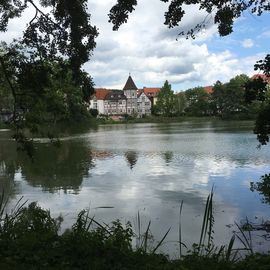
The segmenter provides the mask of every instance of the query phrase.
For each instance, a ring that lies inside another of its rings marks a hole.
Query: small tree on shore
[[[156,105],[156,109],[158,113],[159,114],[165,116],[172,116],[175,111],[175,96],[172,90],[171,91],[171,86],[167,80],[166,80],[158,95],[158,99]]]

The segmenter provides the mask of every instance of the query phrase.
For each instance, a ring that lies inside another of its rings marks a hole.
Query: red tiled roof
[[[94,95],[96,96],[97,100],[104,100],[107,94],[111,92],[111,90],[103,88],[95,88],[95,93]]]
[[[146,95],[146,96],[150,97],[154,97],[158,95],[161,89],[162,88],[150,88],[144,87],[143,90]]]
[[[270,84],[270,77],[265,75],[266,74],[256,74],[252,76],[251,79],[253,79],[253,80],[261,78],[261,79],[269,84]]]
[[[212,94],[213,92],[213,86],[205,86],[204,89],[207,94]]]

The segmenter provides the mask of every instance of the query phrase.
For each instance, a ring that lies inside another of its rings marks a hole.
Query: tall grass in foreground
[[[3,198],[3,193],[0,197],[0,269],[120,269],[176,269],[180,270],[207,269],[256,269],[248,267],[253,263],[253,258],[258,259],[253,253],[250,231],[248,237],[238,224],[239,234],[233,235],[227,246],[215,247],[213,239],[213,227],[214,223],[213,206],[213,189],[207,198],[199,241],[183,256],[182,246],[186,247],[182,240],[182,216],[183,202],[181,202],[179,210],[179,253],[181,260],[169,260],[167,256],[156,253],[163,244],[170,230],[170,227],[156,244],[152,246],[151,222],[148,223],[145,231],[142,230],[142,223],[140,213],[137,214],[137,235],[133,230],[130,222],[123,224],[118,220],[108,224],[98,222],[95,217],[91,217],[89,210],[84,210],[79,213],[76,222],[67,230],[62,234],[58,234],[62,219],[53,219],[48,210],[41,209],[36,203],[31,203],[27,206],[20,200],[10,214],[5,213],[6,203]],[[243,245],[243,250],[247,251],[254,256],[238,262],[240,249],[233,249],[234,242],[237,237]],[[264,259],[266,266],[270,261],[270,256],[257,255]],[[136,248],[131,244],[134,237],[136,238]]]

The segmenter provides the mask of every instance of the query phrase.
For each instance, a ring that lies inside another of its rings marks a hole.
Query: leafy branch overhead
[[[4,0],[0,8],[0,31],[6,31],[10,19],[21,16],[23,12],[31,6],[35,9],[36,12],[33,18],[29,21],[28,25],[23,34],[23,43],[31,48],[33,48],[38,52],[40,57],[56,57],[56,53],[69,58],[74,67],[78,69],[84,63],[89,60],[92,51],[95,46],[95,38],[97,35],[97,28],[90,25],[90,16],[87,12],[86,6],[87,2],[86,0],[69,1],[65,0],[56,1],[52,0],[39,0],[40,6],[39,8],[32,0],[14,1]],[[42,7],[50,8],[50,12],[46,13],[41,10]]]
[[[233,32],[233,28],[234,20],[241,16],[244,11],[247,11],[258,16],[259,16],[264,12],[270,10],[270,2],[265,0],[259,0],[255,1],[251,0],[247,1],[239,0],[223,0],[219,1],[215,0],[159,0],[168,4],[168,10],[164,13],[165,19],[164,24],[171,28],[179,26],[182,20],[186,14],[185,10],[187,5],[196,5],[200,9],[213,16],[215,25],[217,24],[219,33],[221,36],[225,36]],[[133,12],[137,4],[137,0],[118,0],[116,4],[111,8],[109,15],[109,22],[113,22],[113,30],[118,30],[121,25],[127,22],[129,14]],[[180,35],[190,36],[194,38],[194,34],[205,26],[205,20],[186,32],[180,32]]]

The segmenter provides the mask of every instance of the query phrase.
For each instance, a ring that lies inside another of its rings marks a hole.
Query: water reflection
[[[173,157],[173,152],[171,151],[166,151],[163,155],[165,161],[167,166],[169,166],[169,163],[172,161]]]
[[[256,191],[260,193],[259,194],[263,196],[261,199],[262,203],[270,204],[270,174],[264,174],[260,179],[260,181],[255,183],[253,182],[249,183],[251,184],[251,187],[250,188],[252,192]]]
[[[15,175],[16,172],[20,172],[20,178],[25,179],[27,183],[34,187],[42,187],[43,191],[55,192],[62,189],[65,193],[69,190],[73,190],[73,192],[78,193],[82,184],[83,178],[89,176],[89,170],[95,166],[92,160],[92,156],[85,144],[79,142],[69,141],[68,142],[62,143],[60,147],[56,147],[50,144],[37,144],[34,160],[31,160],[25,153],[16,151],[15,143],[9,141],[9,146],[4,148],[2,143],[1,148],[0,165],[1,163],[0,169],[2,177],[8,179],[10,181],[14,181]],[[1,182],[1,186],[3,186],[3,182]]]
[[[146,223],[151,219],[153,225],[152,230],[159,236],[172,225],[172,231],[167,241],[175,240],[177,235],[179,204],[184,199],[183,226],[186,239],[190,242],[197,241],[202,219],[204,204],[211,187],[215,185],[215,211],[217,227],[217,237],[222,243],[229,238],[230,229],[224,226],[247,216],[251,218],[255,216],[264,217],[269,209],[269,205],[262,205],[256,193],[250,192],[249,182],[270,171],[270,156],[269,145],[258,152],[256,138],[252,133],[252,122],[247,132],[247,122],[228,123],[224,122],[213,123],[209,122],[186,122],[179,124],[148,124],[100,126],[97,131],[93,131],[64,138],[60,149],[56,149],[43,142],[37,144],[37,157],[33,163],[21,153],[18,154],[12,142],[0,141],[0,163],[1,179],[5,178],[7,182],[1,182],[2,187],[10,180],[13,184],[14,194],[25,195],[29,201],[38,200],[43,207],[48,208],[57,216],[61,212],[67,222],[72,223],[74,215],[80,210],[91,205],[92,212],[100,221],[109,222],[118,218],[132,221],[139,209]],[[98,208],[101,206],[109,206],[114,208]]]
[[[125,157],[131,170],[132,170],[135,165],[136,165],[138,158],[138,156],[136,152],[134,151],[128,151],[126,152],[125,153]]]

